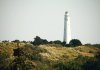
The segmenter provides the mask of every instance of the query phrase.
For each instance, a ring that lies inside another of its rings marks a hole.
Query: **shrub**
[[[46,44],[49,42],[45,39],[42,39],[38,36],[37,36],[33,39],[35,40],[31,43],[34,45]]]
[[[21,41],[19,40],[15,40],[11,42],[19,43]]]
[[[83,45],[82,44],[80,40],[76,39],[72,39],[69,43],[70,45],[74,47],[79,46]]]

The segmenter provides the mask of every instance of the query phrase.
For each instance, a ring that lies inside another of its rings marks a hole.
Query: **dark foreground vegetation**
[[[52,41],[49,42],[45,39],[41,39],[40,37],[36,36],[37,37],[33,40],[35,41],[26,42],[28,41],[23,41],[15,40],[11,42],[7,41],[4,41],[0,42],[0,70],[100,70],[100,45],[98,44],[93,45],[89,44],[82,45],[82,43],[77,39],[75,39],[71,40],[69,44],[67,44],[64,42],[58,41],[60,40]]]

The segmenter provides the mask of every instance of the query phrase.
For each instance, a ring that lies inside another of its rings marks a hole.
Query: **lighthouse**
[[[66,42],[68,45],[71,39],[71,31],[70,24],[70,20],[69,13],[67,12],[65,12],[64,19],[64,31],[63,42]]]

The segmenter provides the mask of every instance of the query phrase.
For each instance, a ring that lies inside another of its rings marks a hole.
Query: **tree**
[[[82,44],[80,40],[76,39],[72,39],[69,43],[70,45],[76,47],[77,46],[81,46]]]
[[[43,43],[43,40],[38,36],[37,35],[34,39],[33,45],[34,44],[35,45],[39,45]]]
[[[9,42],[9,40],[5,40],[1,42],[7,43],[5,42]]]
[[[66,42],[64,40],[62,43],[63,46],[66,46]]]
[[[49,42],[45,39],[41,40],[43,41],[43,44],[47,44]]]
[[[20,41],[21,40],[17,40],[17,39],[11,42],[19,43]]]
[[[34,45],[46,44],[48,44],[48,41],[46,39],[42,39],[38,36],[37,36],[33,39],[35,40],[31,43]]]
[[[63,43],[59,40],[55,40],[54,43],[56,44],[60,44]]]

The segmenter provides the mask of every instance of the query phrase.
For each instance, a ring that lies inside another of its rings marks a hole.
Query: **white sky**
[[[71,28],[72,38],[78,39],[82,41],[82,43],[100,43],[100,29],[99,31],[100,23],[100,0],[0,0],[0,40],[13,40],[17,39],[22,40],[33,40],[34,37],[38,35],[39,36],[42,38],[46,39],[50,41],[51,40],[61,40],[62,42],[63,38],[64,20],[64,15],[65,11],[68,11],[70,15],[71,21]]]

